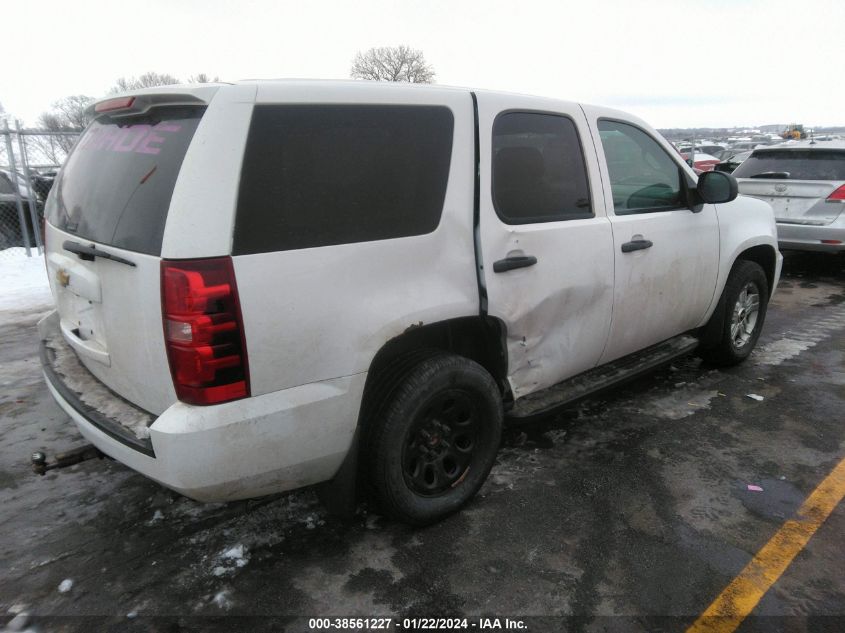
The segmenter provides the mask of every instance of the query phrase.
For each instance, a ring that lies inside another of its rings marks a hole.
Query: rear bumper
[[[198,407],[176,402],[151,422],[148,437],[132,441],[120,424],[103,413],[108,407],[80,406],[81,400],[49,365],[49,357],[42,356],[47,386],[57,403],[76,424],[83,436],[104,453],[165,486],[199,501],[224,501],[249,498],[306,486],[330,479],[337,472],[352,444],[366,373],[306,385],[214,406]],[[39,323],[39,332],[43,340],[58,328],[58,316],[54,311]]]
[[[832,253],[845,251],[845,224],[841,219],[837,219],[830,225],[806,225],[782,223],[777,222],[778,240],[779,248],[786,250],[800,250]],[[840,244],[824,244],[821,240],[838,240]]]

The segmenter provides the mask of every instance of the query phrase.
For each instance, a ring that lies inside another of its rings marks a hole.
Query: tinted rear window
[[[431,232],[437,227],[443,206],[452,151],[453,117],[449,108],[439,106],[261,105],[255,108],[244,158],[233,247],[233,254],[248,254],[404,237]]]
[[[67,161],[57,187],[56,204],[50,206],[48,220],[57,227],[88,240],[138,252],[156,255],[160,254],[163,233],[174,186],[186,152],[204,110],[200,108],[158,108],[143,116],[122,119],[97,118],[85,131]]]
[[[821,150],[770,150],[766,151],[756,151],[733,172],[734,176],[740,178],[752,178],[761,174],[783,172],[788,173],[788,178],[794,180],[827,180],[836,181],[845,180],[845,151]]]

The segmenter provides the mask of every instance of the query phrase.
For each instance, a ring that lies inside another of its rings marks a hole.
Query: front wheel
[[[472,499],[485,480],[493,464],[500,441],[503,421],[501,395],[493,379],[485,369],[469,359],[444,353],[437,353],[416,363],[400,378],[397,386],[372,420],[367,445],[370,482],[381,508],[393,518],[412,525],[422,525],[434,522],[458,510]]]
[[[742,260],[736,263],[729,277],[721,299],[706,329],[710,334],[710,339],[698,353],[705,360],[718,366],[730,366],[740,363],[750,355],[759,337],[765,318],[769,294],[768,283],[763,269],[755,262]]]

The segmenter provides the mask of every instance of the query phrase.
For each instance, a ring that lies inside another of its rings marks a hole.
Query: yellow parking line
[[[742,571],[721,593],[696,621],[687,629],[687,633],[732,633],[756,606],[768,589],[774,584],[845,495],[845,459],[843,459],[802,504],[795,519],[788,520],[755,556]]]

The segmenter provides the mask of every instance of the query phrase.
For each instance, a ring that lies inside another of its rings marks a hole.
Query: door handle
[[[642,239],[637,239],[626,243],[622,243],[621,249],[623,253],[633,252],[634,251],[647,249],[653,246],[653,241]]]
[[[495,273],[500,273],[519,268],[534,266],[538,261],[536,257],[532,256],[512,256],[494,262],[493,269]]]

